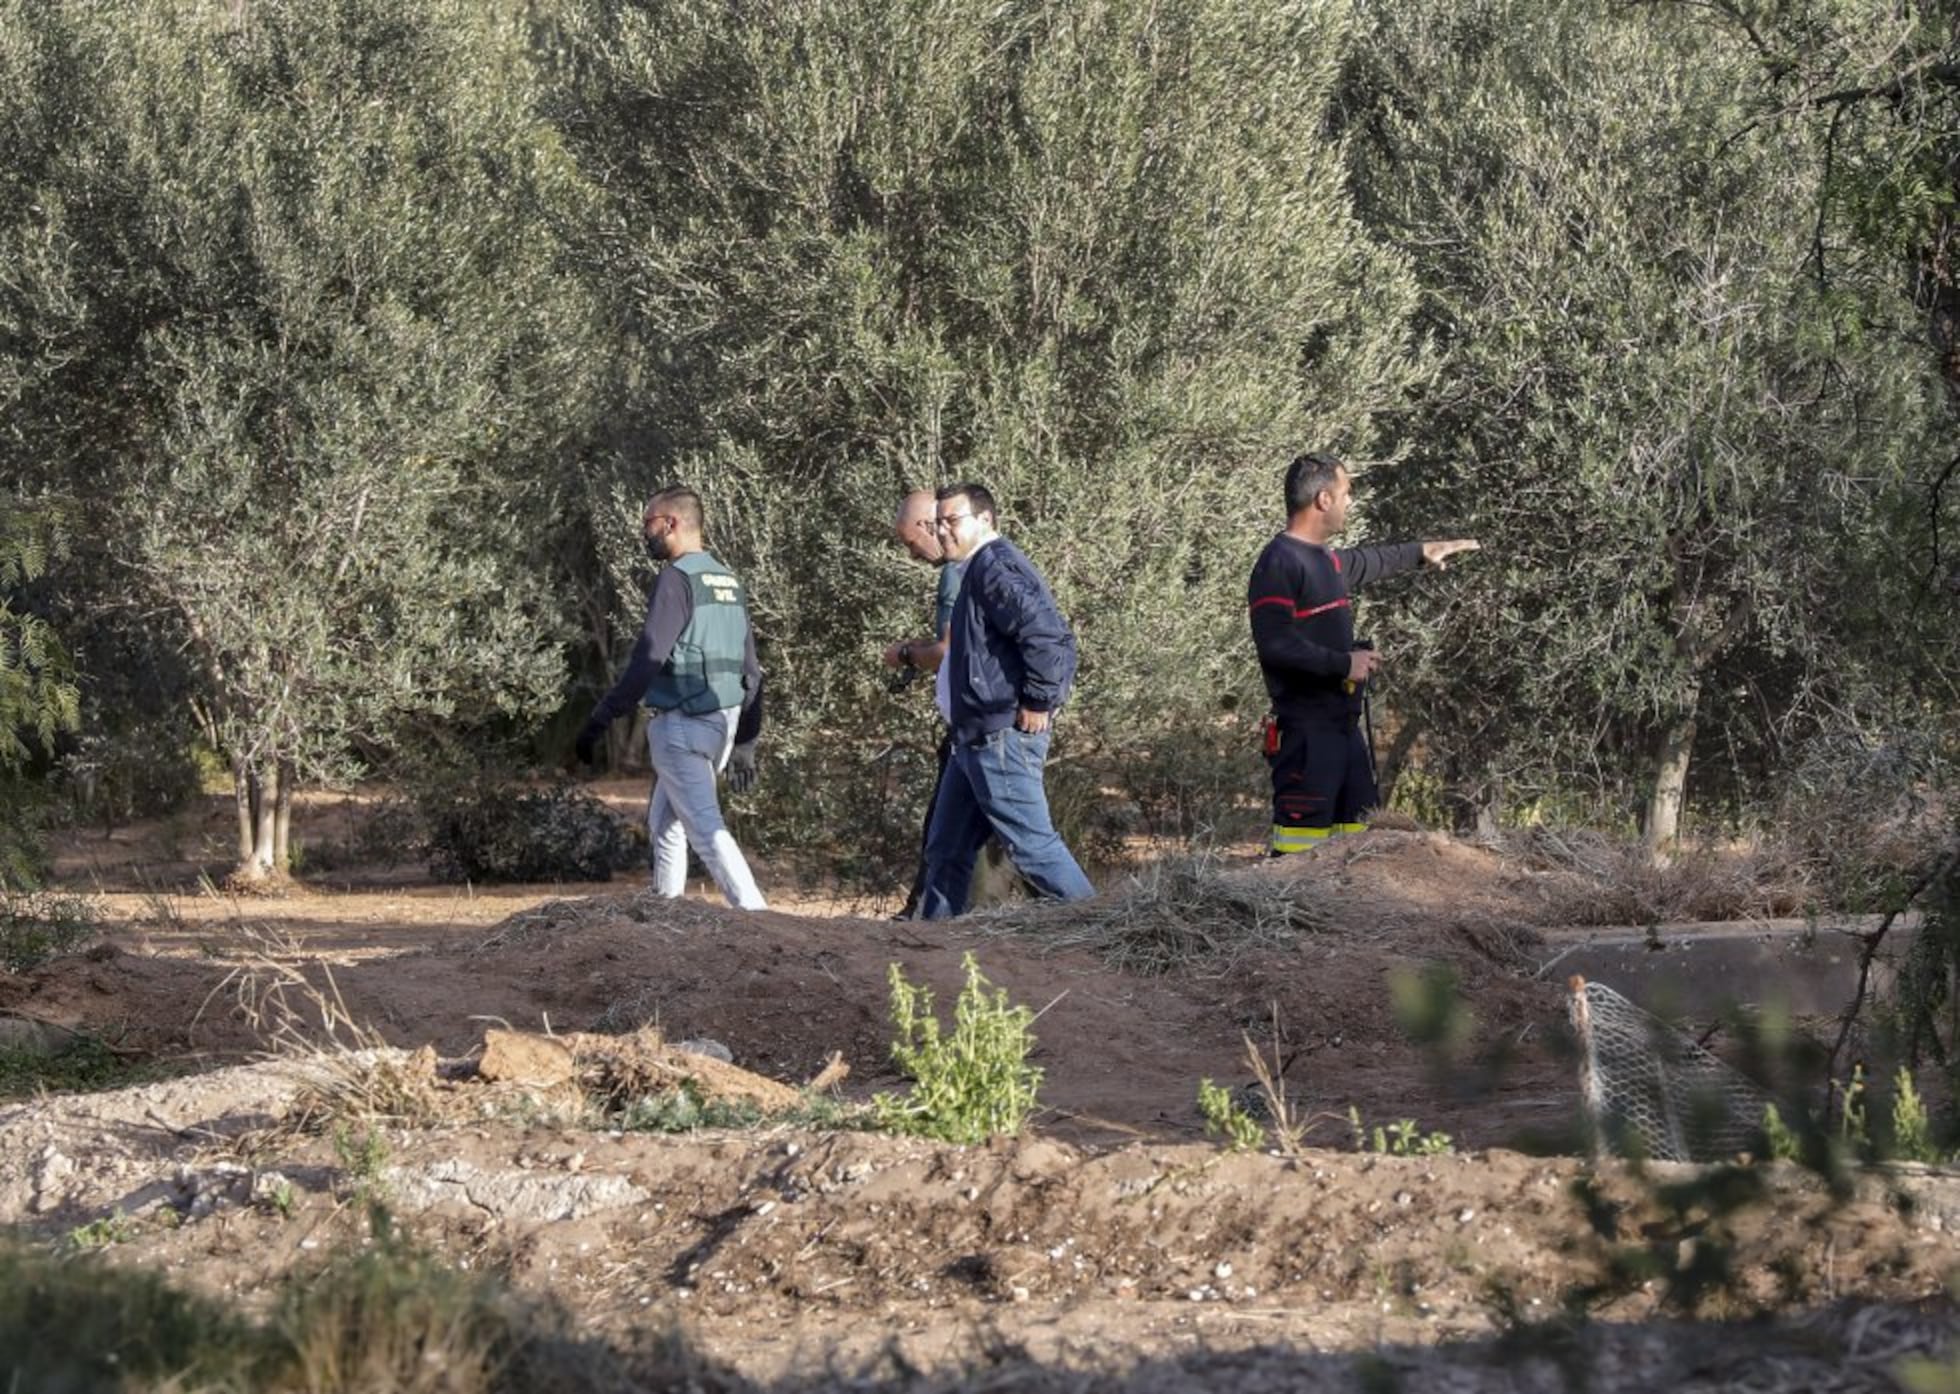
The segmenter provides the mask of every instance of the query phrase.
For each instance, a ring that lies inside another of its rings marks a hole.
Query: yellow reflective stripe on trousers
[[[1367,830],[1367,824],[1359,822],[1349,822],[1334,824],[1332,831],[1339,834],[1359,833]]]
[[[1285,853],[1306,851],[1330,835],[1331,828],[1302,828],[1273,825],[1271,835],[1271,849],[1276,852]]]

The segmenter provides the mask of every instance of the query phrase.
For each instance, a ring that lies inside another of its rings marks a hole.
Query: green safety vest
[[[739,580],[710,553],[697,550],[670,564],[687,579],[692,599],[692,615],[666,662],[649,685],[643,700],[649,708],[700,715],[744,704],[743,663],[749,629],[744,590]]]

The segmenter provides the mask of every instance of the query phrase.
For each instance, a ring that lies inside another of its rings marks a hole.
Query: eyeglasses
[[[933,527],[937,530],[953,531],[960,521],[977,516],[970,512],[938,516],[933,519]]]

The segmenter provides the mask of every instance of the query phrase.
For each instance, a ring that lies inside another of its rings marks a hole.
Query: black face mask
[[[655,562],[664,562],[668,560],[670,553],[668,537],[665,532],[644,538],[647,555]]]

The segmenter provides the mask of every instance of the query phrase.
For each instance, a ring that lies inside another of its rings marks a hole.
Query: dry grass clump
[[[750,1107],[763,1115],[793,1111],[803,1103],[803,1096],[792,1087],[705,1055],[684,1051],[666,1042],[657,1028],[647,1028],[619,1037],[581,1032],[564,1038],[578,1069],[581,1083],[588,1094],[617,1108],[642,1099],[685,1089],[704,1101]]]
[[[1637,839],[1581,829],[1534,827],[1507,834],[1501,851],[1511,860],[1553,876],[1541,883],[1545,921],[1551,924],[1609,926],[1754,919],[1800,915],[1812,904],[1812,888],[1801,864],[1784,847],[1766,842],[1686,848],[1658,865]]]
[[[791,1086],[667,1043],[656,1026],[617,1035],[574,1033],[562,1036],[491,1029],[474,1069],[467,1060],[442,1067],[431,1045],[410,1052],[391,1046],[379,1033],[353,1019],[326,964],[300,965],[260,953],[226,977],[240,1009],[272,1056],[295,1064],[305,1080],[282,1126],[307,1133],[376,1126],[432,1127],[498,1116],[584,1124],[655,1097],[683,1094],[700,1103],[749,1111],[759,1117],[795,1111],[805,1097]]]
[[[976,914],[970,922],[979,933],[1028,936],[1050,950],[1090,950],[1118,971],[1155,975],[1203,968],[1220,972],[1243,953],[1289,947],[1305,934],[1324,932],[1332,926],[1327,911],[1302,899],[1292,884],[1284,880],[1224,869],[1214,854],[1203,852],[1158,861],[1131,875],[1120,890],[1089,900],[1062,904],[1048,901],[1023,902]]]
[[[213,989],[213,996],[230,987],[238,1010],[270,1056],[296,1064],[306,1080],[291,1115],[292,1125],[309,1132],[337,1122],[431,1124],[460,1116],[455,1103],[438,1084],[435,1050],[427,1045],[412,1053],[396,1048],[372,1028],[354,1020],[327,964],[302,965],[259,948]],[[318,983],[306,974],[308,965],[318,973]]]

